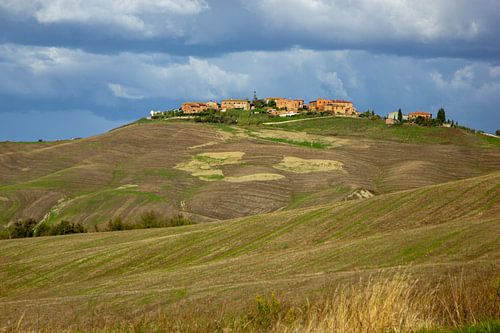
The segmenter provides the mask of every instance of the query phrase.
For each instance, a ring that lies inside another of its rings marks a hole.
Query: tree
[[[442,123],[446,122],[446,118],[445,111],[443,108],[440,108],[438,111],[437,116],[437,120],[438,120]]]
[[[272,99],[268,101],[267,105],[270,107],[276,107],[276,101]]]
[[[78,223],[74,223],[66,220],[62,220],[57,224],[53,226],[50,230],[50,235],[61,235],[77,233],[82,233],[86,232],[86,231],[82,224]]]
[[[35,232],[35,228],[37,224],[37,223],[34,219],[30,218],[22,220],[18,220],[14,222],[9,225],[9,232],[10,238],[14,238],[33,237]]]
[[[500,136],[500,129],[497,129],[495,133],[497,136]]]
[[[399,122],[401,122],[403,119],[403,115],[401,109],[398,109],[398,115],[397,117]]]

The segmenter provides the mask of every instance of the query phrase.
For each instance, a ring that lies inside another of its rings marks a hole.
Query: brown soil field
[[[286,209],[341,201],[354,190],[365,189],[377,195],[477,176],[500,169],[500,149],[462,146],[450,144],[411,144],[354,137],[324,137],[332,145],[325,149],[317,149],[281,142],[269,141],[266,137],[301,139],[311,139],[308,135],[257,127],[250,130],[235,128],[225,131],[217,126],[177,121],[159,123],[132,124],[95,137],[55,143],[0,143],[0,226],[18,218],[32,217],[38,220],[46,217],[49,224],[65,219],[86,224],[90,230],[119,215],[127,220],[133,220],[146,211],[155,211],[167,216],[183,213],[200,222],[240,217]],[[305,160],[337,161],[343,172],[331,169],[300,173],[275,167],[290,157]],[[237,157],[227,159],[226,155],[236,153]],[[205,174],[195,174],[190,166]],[[319,140],[320,135],[314,135],[314,140]]]

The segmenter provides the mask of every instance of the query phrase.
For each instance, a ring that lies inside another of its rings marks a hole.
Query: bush
[[[86,232],[85,228],[84,227],[81,223],[76,223],[70,222],[66,220],[62,220],[57,224],[51,227],[49,231],[50,236],[51,235],[61,235],[78,233],[82,233]]]
[[[137,229],[158,228],[170,227],[174,227],[194,224],[194,222],[188,219],[181,214],[176,215],[171,217],[166,217],[157,212],[153,211],[146,211],[141,214],[138,221],[134,222],[129,222],[123,221],[122,217],[117,217],[109,220],[106,224],[105,231],[117,231]]]
[[[111,219],[107,222],[106,229],[108,231],[119,231],[124,230],[131,229],[131,227],[123,221],[121,217],[117,217],[113,219]]]
[[[153,211],[149,211],[141,214],[139,223],[142,227],[146,228],[150,228],[159,227],[160,222],[160,218],[159,214]]]
[[[193,224],[193,222],[185,217],[181,214],[179,214],[173,217],[167,218],[163,217],[158,213],[154,211],[147,211],[142,214],[140,218],[139,223],[134,228],[154,228],[171,227],[187,225]]]
[[[18,220],[8,225],[7,231],[10,239],[11,238],[16,238],[33,237],[35,234],[35,230],[37,223],[33,218],[29,218],[22,220]]]
[[[283,308],[282,304],[276,297],[274,291],[269,297],[263,296],[258,295],[255,300],[255,304],[256,306],[255,311],[248,316],[248,320],[254,327],[258,328],[262,328],[266,329],[278,321],[282,312]]]

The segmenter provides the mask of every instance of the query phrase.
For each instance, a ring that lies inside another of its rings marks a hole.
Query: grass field
[[[353,136],[366,139],[394,141],[408,143],[425,144],[452,144],[461,146],[482,147],[488,147],[493,146],[500,147],[500,140],[479,134],[469,133],[463,130],[456,128],[430,127],[423,127],[412,124],[408,124],[389,126],[385,125],[384,120],[373,120],[365,118],[330,117],[328,118],[321,118],[298,122],[282,123],[277,123],[272,125],[273,127],[310,133],[311,134],[330,136]]]
[[[90,233],[73,235],[0,240],[0,331],[193,332],[219,331],[324,332],[373,332],[402,331],[437,332],[494,330],[499,327],[500,291],[500,158],[499,140],[454,129],[407,126],[389,127],[375,120],[339,118],[325,118],[271,125],[239,126],[203,124],[176,120],[135,123],[92,138],[52,143],[0,143],[0,229],[15,219],[31,217],[49,225],[65,220],[84,223]],[[166,218],[181,215],[200,223],[172,228],[100,232],[110,219],[120,217],[126,222],[134,222],[146,212],[154,212]],[[351,200],[353,193],[370,193],[370,198]]]
[[[112,232],[0,241],[0,321],[26,330],[39,324],[48,330],[66,327],[96,329],[103,325],[111,330],[125,323],[136,323],[135,316],[148,314],[151,318],[166,325],[155,313],[162,310],[175,312],[189,305],[191,316],[203,310],[207,319],[223,307],[227,316],[248,312],[257,295],[269,295],[272,291],[291,304],[305,302],[306,297],[320,301],[328,291],[374,274],[387,278],[398,272],[411,275],[412,279],[403,283],[435,282],[447,274],[464,277],[464,281],[480,278],[485,284],[500,278],[498,266],[500,258],[500,220],[500,173],[496,172],[480,177],[376,196],[372,198],[291,210],[225,221],[174,228]],[[429,324],[444,324],[439,317]],[[57,316],[62,311],[69,311],[66,317]]]
[[[0,227],[18,218],[31,218],[51,224],[64,219],[83,223],[91,230],[118,216],[131,221],[136,220],[144,211],[154,211],[166,216],[175,216],[180,213],[200,222],[241,217],[284,209],[340,201],[352,191],[365,189],[377,194],[386,193],[480,175],[500,168],[500,151],[495,144],[485,144],[480,137],[457,129],[408,127],[389,128],[371,120],[341,118],[325,118],[277,125],[245,128],[223,125],[198,124],[175,120],[132,124],[92,138],[52,143],[0,143]],[[280,166],[285,158],[291,159],[337,161],[343,170],[331,170],[297,173]],[[218,161],[209,156],[231,153],[243,154],[239,160],[231,163]],[[444,140],[441,136],[450,133],[447,144],[433,144]],[[403,141],[403,132],[412,139]]]

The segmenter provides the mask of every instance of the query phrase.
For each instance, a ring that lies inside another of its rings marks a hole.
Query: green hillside
[[[51,143],[0,143],[0,227],[20,218],[30,218],[51,225],[64,219],[83,223],[90,231],[101,230],[109,219],[119,217],[131,222],[137,221],[144,212],[153,212],[168,217],[181,214],[197,222],[202,222],[241,217],[281,210],[342,201],[353,192],[362,189],[377,195],[476,176],[500,169],[500,149],[460,130],[439,128],[402,127],[396,131],[407,131],[412,143],[397,142],[402,134],[370,120],[337,118],[326,118],[277,125],[266,125],[246,127],[171,121],[148,122],[129,125],[92,138]],[[430,144],[433,131],[462,134],[450,135],[451,144]],[[374,135],[380,132],[384,139],[374,139]]]
[[[64,327],[71,324],[82,327],[98,327],[107,323],[99,319],[108,315],[111,322],[131,319],[129,315],[155,311],[160,307],[191,305],[211,309],[222,306],[235,312],[245,308],[258,295],[274,291],[292,300],[305,301],[305,297],[315,297],[335,284],[359,278],[383,269],[388,272],[401,266],[428,281],[448,273],[480,276],[484,278],[499,276],[500,244],[500,172],[495,172],[479,177],[381,195],[372,198],[342,202],[224,221],[175,228],[98,233],[0,241],[0,321],[15,320],[23,316],[19,327],[33,327],[35,318],[48,327]],[[57,316],[64,311],[69,311],[65,317]]]
[[[399,142],[423,144],[450,144],[462,146],[477,147],[500,147],[500,140],[477,133],[471,133],[459,128],[431,127],[418,126],[414,124],[407,124],[387,126],[383,120],[379,119],[357,118],[331,117],[324,117],[315,119],[308,119],[304,121],[276,123],[271,126],[289,130],[302,131],[312,134],[316,134],[330,136],[350,136],[361,137],[366,139],[395,141]]]

